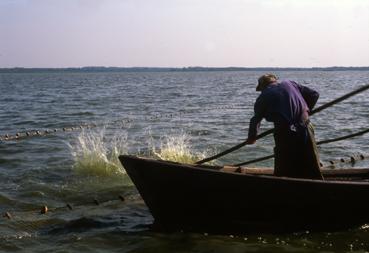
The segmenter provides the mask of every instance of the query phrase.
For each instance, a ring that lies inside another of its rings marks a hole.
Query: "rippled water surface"
[[[249,120],[253,112],[253,104],[258,94],[255,90],[256,78],[264,73],[247,71],[243,72],[197,72],[97,73],[18,73],[0,74],[0,135],[58,129],[55,133],[9,141],[0,141],[0,214],[8,212],[13,218],[0,217],[0,251],[9,252],[85,252],[267,252],[314,252],[318,251],[331,252],[344,251],[363,252],[369,250],[369,224],[348,230],[332,232],[314,232],[306,231],[288,234],[271,234],[215,235],[204,233],[178,233],[170,234],[154,232],[149,229],[153,219],[134,186],[117,160],[118,154],[139,154],[145,156],[188,162],[216,153],[240,142],[246,138]],[[369,128],[369,95],[367,91],[312,116],[312,120],[316,127],[317,140],[334,138]],[[292,79],[316,89],[321,95],[318,106],[369,83],[369,71],[285,71],[276,73],[282,78]],[[324,145],[320,147],[321,158],[323,162],[360,153],[369,154],[369,134],[356,138]],[[273,148],[272,137],[268,136],[253,146],[245,147],[234,153],[217,160],[216,164],[231,164],[270,154]],[[81,125],[90,125],[82,129],[63,132],[63,128],[77,127]],[[365,160],[355,163],[354,167],[369,167],[369,162]],[[254,166],[272,166],[274,160],[259,163]],[[40,210],[45,205],[50,211],[42,216]],[[262,130],[269,129],[272,125],[263,121]]]

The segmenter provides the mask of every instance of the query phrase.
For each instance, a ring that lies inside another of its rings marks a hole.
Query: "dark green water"
[[[0,74],[0,135],[37,130],[61,130],[48,136],[26,138],[21,140],[0,142],[0,213],[9,212],[14,218],[0,217],[0,252],[200,252],[364,252],[369,250],[369,225],[365,224],[345,231],[317,232],[305,231],[287,234],[270,234],[214,235],[206,233],[179,233],[169,234],[150,231],[150,224],[154,221],[136,190],[116,159],[117,154],[135,154],[181,158],[189,154],[198,156],[213,154],[240,142],[246,137],[249,119],[252,115],[253,104],[256,97],[255,82],[261,72],[176,72],[172,73],[52,73]],[[337,137],[369,128],[369,93],[365,92],[311,117],[319,140]],[[309,71],[277,72],[281,78],[288,78],[317,89],[321,95],[318,106],[368,83],[369,71],[331,71],[327,72]],[[320,148],[322,162],[361,153],[369,154],[369,135],[357,138],[325,145]],[[254,146],[246,147],[217,161],[218,164],[235,163],[270,154],[273,147],[272,137],[266,137]],[[97,124],[95,128],[62,132],[63,127],[78,126],[82,124]],[[369,167],[369,161],[356,162],[355,167]],[[41,215],[40,210],[46,204],[50,210],[46,215]],[[255,164],[261,166],[272,166],[273,160]],[[270,128],[270,124],[263,122],[263,130]],[[73,211],[66,208],[67,203],[73,206]],[[119,199],[119,195],[125,196],[124,203]]]

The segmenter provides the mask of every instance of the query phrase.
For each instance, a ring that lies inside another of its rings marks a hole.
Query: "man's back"
[[[257,129],[263,117],[268,121],[274,122],[276,128],[302,124],[308,119],[308,112],[316,103],[320,95],[316,91],[304,86],[300,85],[293,81],[285,80],[278,83],[276,82],[269,85],[265,88],[257,99],[254,108],[255,115],[251,120],[250,125],[249,138],[255,138],[257,133]]]
[[[258,99],[255,105],[255,110],[264,110],[266,120],[274,122],[277,126],[281,124],[286,125],[291,125],[299,123],[304,119],[307,118],[308,107],[296,83],[288,80],[271,85],[270,85],[264,90]]]

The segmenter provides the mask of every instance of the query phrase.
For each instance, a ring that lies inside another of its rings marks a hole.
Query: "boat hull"
[[[223,172],[218,170],[149,159],[138,158],[133,156],[120,156],[120,160],[151,212],[155,220],[155,224],[165,229],[193,230],[198,231],[239,231],[244,232],[252,230],[275,231],[284,231],[314,229],[332,229],[349,227],[369,221],[369,182],[360,182],[311,180],[284,178],[265,175],[257,175]]]

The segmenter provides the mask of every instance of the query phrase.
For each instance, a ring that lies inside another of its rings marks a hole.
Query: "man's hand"
[[[249,139],[249,137],[246,141],[246,145],[251,145],[256,143],[256,139]]]

